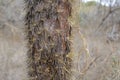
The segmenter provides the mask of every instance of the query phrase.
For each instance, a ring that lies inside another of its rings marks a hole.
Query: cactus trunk
[[[27,12],[25,19],[26,24],[26,28],[28,44],[28,70],[29,80],[69,80],[70,76],[71,60],[67,55],[69,54],[70,50],[70,43],[69,39],[71,32],[71,27],[68,22],[68,18],[71,14],[71,5],[69,1],[67,0],[25,0],[26,4],[26,8]]]

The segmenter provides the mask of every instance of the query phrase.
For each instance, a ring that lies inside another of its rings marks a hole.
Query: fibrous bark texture
[[[70,43],[69,39],[71,31],[71,27],[68,22],[68,18],[71,14],[71,6],[68,0],[25,0],[26,4],[26,8],[27,12],[25,19],[26,19],[26,28],[28,44],[28,66],[29,70],[28,72],[29,76],[29,80],[69,80],[71,63],[71,59],[68,57],[66,56],[69,54],[70,50]]]

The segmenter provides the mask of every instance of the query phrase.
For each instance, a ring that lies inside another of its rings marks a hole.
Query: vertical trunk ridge
[[[70,43],[69,39],[71,32],[71,27],[68,22],[68,18],[71,14],[71,6],[68,0],[25,0],[26,4],[27,13],[25,19],[26,23],[26,27],[28,43],[28,63],[29,73],[28,71],[29,76],[29,80],[71,80],[69,79],[71,64],[71,59],[67,57],[70,51]]]

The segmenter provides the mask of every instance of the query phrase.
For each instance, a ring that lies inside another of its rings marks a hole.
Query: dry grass
[[[119,41],[113,41],[109,40],[105,31],[103,30],[100,31],[96,33],[95,31],[98,24],[97,22],[95,25],[91,18],[90,24],[82,25],[79,24],[79,17],[78,19],[79,14],[79,10],[76,10],[78,7],[79,6],[80,6],[78,2],[74,3],[73,4],[73,5],[76,4],[74,7],[75,11],[74,10],[73,17],[69,19],[73,27],[73,35],[71,39],[72,43],[72,49],[73,51],[69,57],[73,58],[73,63],[74,65],[72,70],[73,72],[73,76],[72,74],[71,80],[119,80],[120,78],[120,58],[119,60],[120,54],[120,45]],[[3,5],[0,5],[0,11],[1,9],[0,16],[0,80],[27,80],[25,79],[27,76],[26,63],[26,49],[24,41],[24,36],[22,27],[23,22],[22,22],[24,14],[24,13],[21,9],[20,4],[23,8],[22,1],[20,0],[8,0],[9,6],[7,7],[8,4],[5,4],[6,7],[3,7]],[[16,11],[15,7],[14,7],[16,5],[19,10],[19,11]],[[3,3],[7,3],[7,0],[0,0],[5,2]],[[17,15],[13,14],[11,13],[15,13],[17,12]],[[10,5],[9,1],[13,1],[12,2]],[[8,13],[10,14],[6,14],[6,12]],[[89,22],[88,20],[85,21]],[[5,26],[4,28],[2,27]],[[109,28],[108,31],[110,30]],[[19,15],[19,19],[18,17]],[[20,17],[21,15],[21,19]],[[15,23],[14,21],[15,19]]]
[[[75,57],[73,61],[75,61],[74,64],[74,71],[73,80],[119,80],[120,76],[119,72],[120,68],[117,67],[120,65],[120,59],[119,61],[120,53],[120,49],[119,44],[120,46],[119,40],[117,41],[112,41],[106,36],[108,36],[106,30],[103,29],[99,31],[96,31],[97,28],[100,23],[100,18],[99,17],[94,15],[95,12],[91,12],[96,10],[96,8],[92,8],[92,10],[90,6],[89,10],[87,6],[86,8],[88,9],[85,9],[85,5],[83,9],[81,8],[80,12],[81,11],[85,11],[86,13],[91,13],[86,15],[87,19],[85,25],[81,24],[83,25],[80,24],[80,26],[76,23],[73,25],[78,27],[74,28],[73,34],[74,34],[72,39],[73,43],[73,54],[75,54]],[[78,17],[77,17],[73,19],[74,21],[79,23],[78,21]],[[114,60],[118,62],[116,64],[114,64],[113,57],[115,57]],[[89,17],[92,16],[97,18],[97,21],[93,20],[96,18]],[[78,15],[81,13],[77,13],[73,12],[76,13],[73,15]],[[107,31],[110,31],[111,28],[108,28]],[[112,67],[110,66],[114,66],[114,68]],[[75,8],[78,9],[78,8],[79,7]],[[116,69],[116,74],[115,72]]]

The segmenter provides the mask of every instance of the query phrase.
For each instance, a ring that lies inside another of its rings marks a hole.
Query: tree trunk
[[[70,50],[70,43],[69,39],[71,32],[71,27],[68,22],[68,18],[71,14],[71,6],[69,1],[67,0],[24,0],[26,1],[26,5],[27,13],[25,18],[26,20],[26,28],[28,44],[28,65],[29,73],[28,71],[29,76],[29,80],[69,80],[70,76],[71,60],[67,55],[69,54]]]

